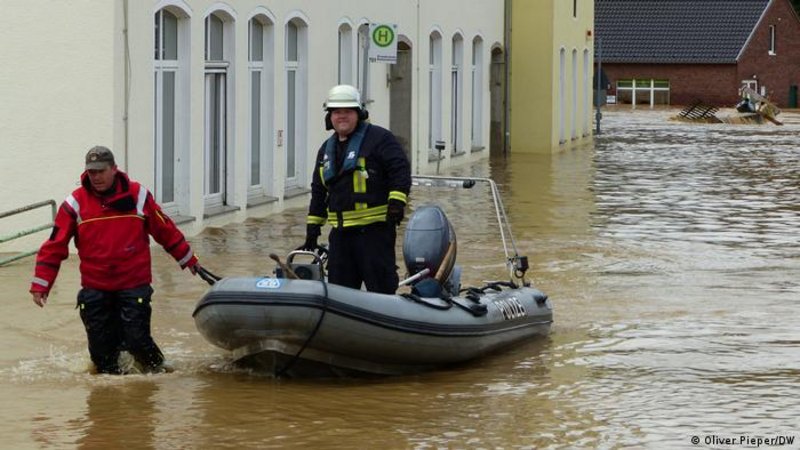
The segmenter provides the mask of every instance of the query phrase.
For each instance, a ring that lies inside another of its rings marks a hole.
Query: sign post
[[[385,24],[371,23],[369,28],[370,42],[368,56],[370,62],[379,62],[395,64],[397,60],[397,24]]]

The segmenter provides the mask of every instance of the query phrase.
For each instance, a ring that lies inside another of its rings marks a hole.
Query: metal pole
[[[436,140],[434,146],[438,153],[437,154],[437,159],[436,174],[439,175],[440,161],[441,163],[442,157],[442,151],[444,150],[445,146],[445,142],[441,140]]]
[[[602,63],[602,38],[597,37],[597,71],[596,75],[597,79],[596,84],[597,88],[596,89],[596,135],[601,134],[600,122],[602,117],[601,108],[601,85]]]

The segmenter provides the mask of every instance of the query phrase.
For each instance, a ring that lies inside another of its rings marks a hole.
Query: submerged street
[[[800,144],[800,114],[784,113],[785,126],[680,123],[667,120],[676,110],[603,111],[602,133],[592,146],[546,156],[517,153],[453,171],[456,176],[491,176],[500,187],[519,251],[530,258],[529,279],[552,298],[556,318],[550,335],[462,366],[408,377],[324,380],[277,380],[231,366],[229,356],[203,341],[190,314],[208,285],[181,270],[160,248],[154,248],[153,335],[177,370],[167,375],[94,376],[87,373],[89,358],[75,300],[79,279],[75,254],[66,261],[45,309],[34,307],[27,292],[34,262],[30,257],[0,269],[4,300],[0,316],[0,337],[5,344],[0,354],[0,432],[9,448],[211,448],[225,446],[236,448],[618,448],[622,447],[709,448],[715,438],[751,436],[795,438],[790,448],[800,447],[800,322]],[[190,239],[204,266],[221,276],[272,274],[271,252],[283,255],[303,242],[306,210],[296,210],[207,231]],[[411,205],[436,202],[446,211],[458,235],[458,264],[463,267],[463,287],[505,278],[502,247],[489,195],[484,192],[433,192],[412,188]]]

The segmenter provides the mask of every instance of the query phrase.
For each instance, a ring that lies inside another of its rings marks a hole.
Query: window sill
[[[310,188],[291,187],[284,191],[284,198],[287,199],[298,197],[310,193]]]
[[[451,154],[451,157],[459,157],[465,155],[466,155],[467,152],[463,151],[459,151]]]
[[[216,206],[208,208],[204,211],[203,219],[206,219],[235,212],[236,211],[240,210],[240,208],[235,206],[223,205],[219,205],[221,206]]]
[[[486,148],[483,146],[474,146],[472,147],[471,148],[471,153],[475,153],[483,151]]]
[[[279,198],[275,197],[266,195],[259,195],[248,199],[246,206],[247,208],[251,208],[264,205],[271,203],[277,202]]]

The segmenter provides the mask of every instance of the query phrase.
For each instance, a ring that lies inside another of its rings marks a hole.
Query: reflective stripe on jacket
[[[306,223],[322,225],[328,222],[337,227],[347,227],[362,226],[386,220],[387,206],[389,198],[406,203],[411,184],[410,164],[401,146],[391,132],[381,127],[370,124],[364,124],[367,128],[358,155],[357,164],[344,170],[337,167],[336,176],[329,180],[325,180],[325,164],[338,164],[326,157],[326,145],[327,141],[323,143],[318,152],[311,185],[312,195]]]
[[[118,170],[112,194],[101,196],[91,189],[86,172],[82,177],[82,186],[71,193],[59,208],[50,238],[42,244],[37,257],[34,277],[30,292],[49,292],[56,278],[62,261],[67,258],[69,241],[73,238],[80,258],[81,283],[84,288],[112,291],[132,288],[151,283],[150,235],[184,267],[195,264],[197,260],[183,235],[168,216],[163,213],[146,188],[131,180],[122,172]]]

